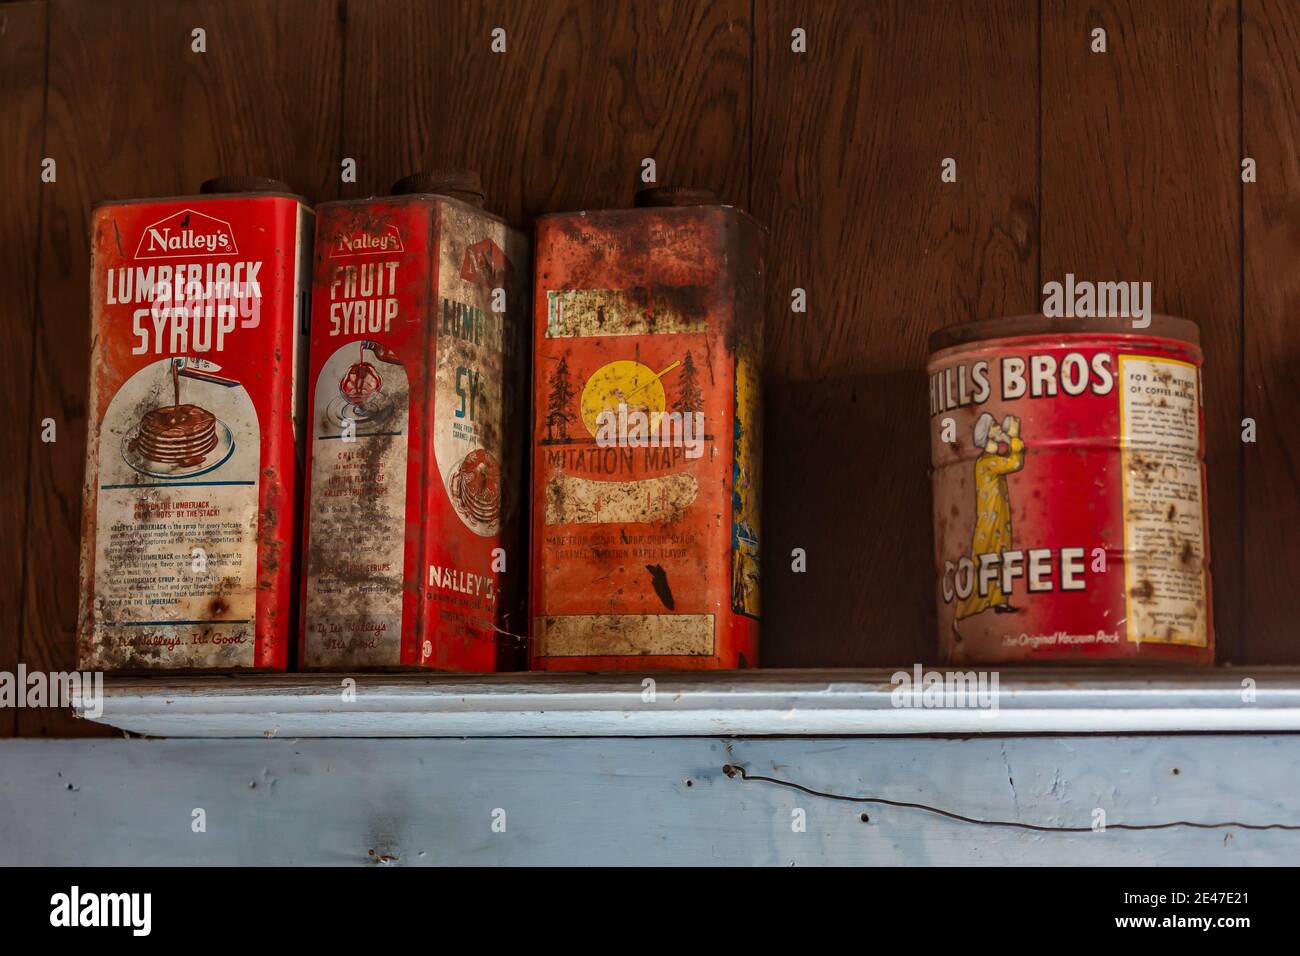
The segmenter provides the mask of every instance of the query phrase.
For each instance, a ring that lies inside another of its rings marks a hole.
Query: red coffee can
[[[1141,328],[1131,319],[1056,319],[1039,315],[967,323],[935,333],[928,365],[936,580],[941,648],[947,662],[1181,662],[1212,665],[1214,656],[1205,483],[1201,367],[1197,327],[1186,320],[1155,315]]]

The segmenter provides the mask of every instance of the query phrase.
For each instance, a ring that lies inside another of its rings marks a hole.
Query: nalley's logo
[[[510,284],[513,277],[513,267],[502,249],[492,239],[483,239],[467,247],[461,266],[461,278],[470,283],[490,289],[502,288]]]
[[[357,230],[353,233],[341,233],[331,255],[331,259],[345,256],[378,254],[405,251],[396,225],[388,224],[380,231]]]
[[[135,259],[164,259],[237,255],[238,251],[230,224],[226,221],[191,209],[184,209],[146,227],[139,241],[135,255]]]

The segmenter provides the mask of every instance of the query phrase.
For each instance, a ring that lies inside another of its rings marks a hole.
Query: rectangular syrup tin
[[[313,215],[302,199],[287,193],[245,192],[101,204],[91,215],[91,373],[78,626],[80,667],[110,670],[285,670],[289,660],[300,466],[296,444],[304,352]]]
[[[523,378],[527,326],[517,316],[527,305],[528,240],[498,217],[460,199],[424,193],[322,204],[318,214],[309,393],[309,500],[304,551],[302,665],[314,669],[381,669],[413,666],[456,671],[488,672],[522,667],[526,631],[522,618],[526,560],[521,513],[526,403]]]
[[[1214,656],[1205,483],[1201,355],[1193,322],[1154,316],[1150,328],[1139,330],[1128,320],[1064,320],[1032,316],[977,322],[943,331],[932,337],[929,382],[936,582],[941,649],[946,662],[1009,663],[1066,661],[1212,664]]]
[[[761,462],[761,228],[740,209],[709,203],[548,215],[538,219],[534,302],[532,568],[532,668],[550,670],[743,668],[757,666],[759,602],[759,493]]]

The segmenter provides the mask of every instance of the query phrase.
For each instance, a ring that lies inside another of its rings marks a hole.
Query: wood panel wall
[[[1300,5],[1290,0],[1243,0],[1241,30],[1243,108],[1241,112],[1242,153],[1255,159],[1260,173],[1257,183],[1242,186],[1242,373],[1239,380],[1242,412],[1256,421],[1260,439],[1254,444],[1241,444],[1243,601],[1242,658],[1251,661],[1297,660],[1300,656],[1300,464]]]
[[[42,3],[0,7],[0,123],[6,145],[0,152],[0,319],[0,331],[8,356],[0,376],[0,401],[12,414],[0,416],[0,436],[6,464],[0,489],[0,669],[13,673],[18,662],[26,576],[42,569],[30,567],[24,557],[29,496],[29,462],[46,414],[34,410],[32,357],[42,230],[40,171],[44,150],[46,11]],[[13,735],[17,726],[16,709],[0,709],[0,736]]]
[[[315,201],[383,193],[401,173],[435,164],[472,166],[482,171],[491,207],[527,226],[540,212],[629,204],[643,157],[655,158],[661,181],[707,185],[769,226],[767,309],[764,663],[770,666],[878,666],[934,657],[924,373],[927,334],[952,322],[1036,310],[1043,283],[1066,274],[1152,281],[1157,308],[1197,320],[1205,347],[1214,598],[1222,661],[1300,663],[1300,370],[1300,8],[1291,0],[416,0],[52,0],[0,4],[0,315],[6,348],[0,439],[9,447],[0,500],[0,669],[72,667],[86,414],[88,211],[97,200],[187,193],[218,172],[275,175]],[[0,734],[61,735],[85,731],[56,712],[0,710]],[[357,183],[340,182],[342,158],[357,160]],[[57,181],[40,182],[40,159],[56,159]],[[1258,182],[1241,183],[1242,157],[1256,160]],[[1090,51],[1093,29],[1107,30],[1107,53]],[[792,289],[806,290],[808,312],[791,312]],[[807,572],[791,571],[791,549],[806,549]],[[506,53],[491,52],[491,30],[506,29]],[[957,161],[957,183],[940,181],[943,159]],[[1241,442],[1242,420],[1255,419],[1258,441]],[[207,53],[190,50],[195,28],[206,30]],[[807,52],[790,50],[795,28],[806,31]],[[41,441],[43,419],[54,419],[57,441]]]
[[[1042,10],[1042,256],[1044,281],[1075,275],[1151,281],[1155,311],[1192,318],[1199,324],[1205,363],[1203,371],[1213,608],[1221,660],[1242,661],[1240,428],[1241,276],[1238,20],[1236,0],[1187,0],[1159,5],[1121,0],[1088,3],[1048,0]],[[1107,54],[1091,53],[1090,35],[1098,26],[1107,30]]]
[[[1023,94],[1038,81],[1035,0],[1003,0],[958,6],[933,0],[893,3],[765,2],[756,9],[753,213],[772,230],[769,254],[764,511],[764,663],[771,666],[890,664],[933,658],[936,645],[931,541],[927,386],[924,371],[929,333],[965,319],[1034,311],[1037,300],[1037,103]],[[791,53],[793,29],[807,31],[808,53]],[[791,311],[793,288],[807,292],[807,314]],[[956,159],[957,182],[941,182],[941,162]],[[792,549],[806,550],[807,572],[792,573]]]

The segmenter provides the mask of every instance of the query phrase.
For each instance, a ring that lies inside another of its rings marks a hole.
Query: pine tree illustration
[[[692,354],[689,350],[684,359],[682,371],[679,381],[679,394],[673,405],[673,410],[678,412],[687,413],[702,411],[703,401],[703,396]]]
[[[550,381],[552,387],[548,398],[547,415],[547,428],[548,440],[554,441],[568,439],[567,427],[574,417],[570,407],[575,394],[574,388],[570,381],[566,357],[562,356]]]

